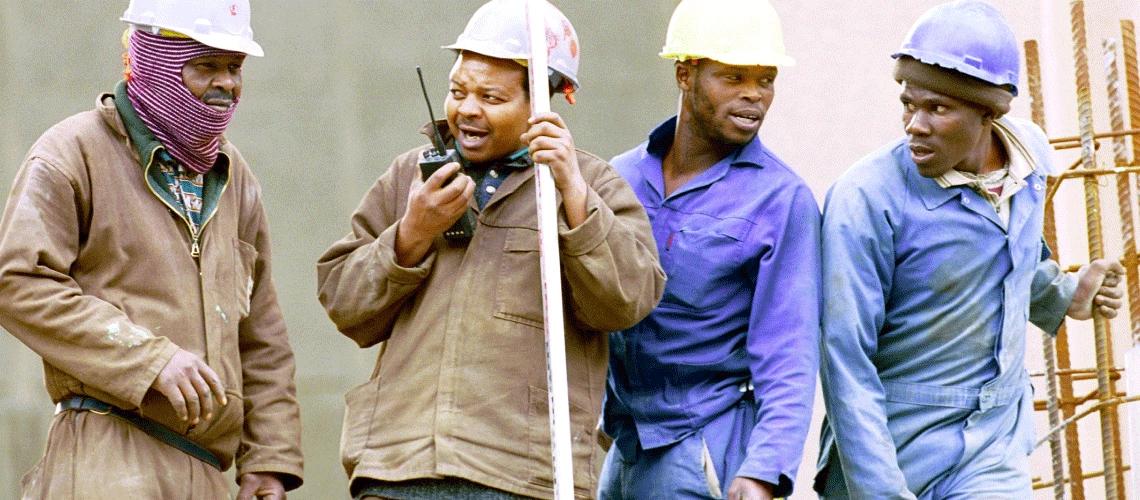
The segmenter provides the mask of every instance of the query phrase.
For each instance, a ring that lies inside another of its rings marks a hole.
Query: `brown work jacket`
[[[394,247],[397,224],[405,212],[411,182],[421,174],[416,163],[424,147],[400,155],[366,195],[351,219],[352,232],[332,246],[318,262],[318,289],[321,302],[340,331],[364,347],[386,341],[370,380],[347,393],[341,457],[350,479],[369,478],[390,481],[447,476],[460,477],[506,491],[541,498],[552,498],[552,469],[534,168],[511,172],[482,211],[472,199],[478,222],[473,239],[465,245],[438,239],[424,261],[412,269],[396,265]],[[576,493],[582,498],[593,498],[597,486],[599,455],[595,434],[605,388],[608,359],[608,333],[635,325],[658,304],[665,282],[647,216],[627,183],[603,160],[579,150],[577,161],[589,187],[586,222],[571,231],[560,212],[560,243],[566,323],[566,345]]]
[[[147,182],[145,173],[158,168],[150,154],[145,167],[110,94],[100,96],[96,109],[70,117],[51,128],[35,143],[17,174],[0,227],[0,324],[43,358],[46,387],[53,403],[74,395],[87,395],[140,414],[180,433],[216,454],[226,469],[236,461],[238,473],[280,472],[288,489],[301,482],[300,419],[293,378],[296,366],[270,272],[270,246],[260,187],[238,150],[223,140],[218,168],[226,168],[216,211],[203,225],[199,258],[193,258],[190,231],[181,216],[171,210]],[[219,376],[226,389],[229,404],[193,428],[178,418],[167,399],[149,386],[179,347],[202,357]]]

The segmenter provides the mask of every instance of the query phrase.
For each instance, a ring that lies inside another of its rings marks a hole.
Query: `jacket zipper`
[[[170,204],[167,200],[157,193],[149,181],[149,177],[148,173],[153,163],[158,149],[156,147],[151,153],[149,161],[144,171],[145,183],[152,194],[157,198],[180,218],[183,222],[191,238],[191,257],[198,261],[201,255],[200,240],[200,236],[206,226],[213,218],[217,211],[216,209],[210,215],[199,227],[198,231],[194,231],[193,226],[188,217],[185,213],[185,209],[179,210]],[[222,189],[218,196],[220,199],[228,187],[229,180],[228,175],[226,181],[223,185]]]

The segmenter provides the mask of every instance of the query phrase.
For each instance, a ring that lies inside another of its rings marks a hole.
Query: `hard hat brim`
[[[728,65],[737,66],[763,66],[786,67],[794,66],[796,63],[794,58],[785,55],[773,54],[758,56],[753,54],[727,55],[715,57],[684,53],[663,51],[658,55],[665,59],[684,61],[688,60],[703,59],[711,59]]]
[[[261,46],[254,41],[243,37],[221,34],[203,35],[195,34],[190,36],[194,39],[205,45],[219,49],[244,53],[250,56],[259,57],[264,57],[264,52]]]
[[[195,40],[203,44],[217,49],[243,53],[255,57],[264,57],[264,51],[258,43],[247,37],[229,34],[206,34],[194,33],[190,34],[160,26],[155,26],[136,23],[125,17],[119,20],[129,23],[134,29],[152,32],[152,28],[169,30]]]

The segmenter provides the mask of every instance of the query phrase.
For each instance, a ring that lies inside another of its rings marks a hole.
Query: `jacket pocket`
[[[544,322],[542,288],[540,265],[538,234],[536,230],[524,228],[507,228],[504,250],[498,274],[495,298],[495,317],[542,329]]]
[[[233,280],[234,303],[241,318],[248,317],[250,310],[250,303],[254,285],[253,274],[258,254],[256,248],[252,245],[239,239],[234,238],[234,270],[232,274]]]
[[[186,437],[200,444],[210,444],[223,439],[231,439],[235,436],[239,436],[244,422],[244,401],[241,393],[237,391],[226,389],[227,406],[220,407],[215,400],[215,417],[208,421],[202,420],[199,425],[189,429]]]
[[[530,385],[529,390],[530,399],[528,420],[529,457],[537,466],[529,482],[544,487],[553,487],[553,478],[550,419],[549,414],[549,394],[547,390]],[[594,452],[597,448],[594,434],[598,416],[571,402],[570,408],[572,455],[576,496],[591,497],[595,493],[589,489],[596,483],[597,473]]]
[[[674,234],[664,250],[660,252],[663,260],[662,264],[668,276],[662,301],[697,310],[703,310],[724,304],[739,289],[724,284],[738,282],[742,279],[734,275],[741,271],[741,244],[751,227],[748,221],[730,219],[713,222],[709,226],[682,228]]]
[[[345,415],[343,423],[340,450],[342,464],[348,476],[352,477],[353,472],[367,447],[375,414],[378,397],[379,379],[373,378],[365,383],[350,390],[345,396]]]

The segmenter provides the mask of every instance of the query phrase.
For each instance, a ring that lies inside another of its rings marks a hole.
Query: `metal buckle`
[[[106,409],[102,411],[97,410],[93,408],[88,408],[85,404],[90,398],[86,397],[82,397],[80,405],[78,409],[85,410],[95,414],[102,415],[107,415],[111,413],[112,409],[110,405],[107,405]]]

